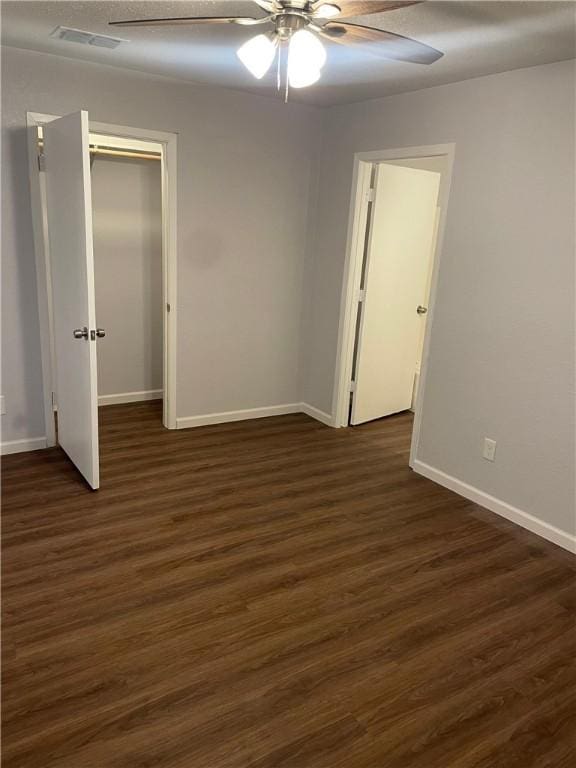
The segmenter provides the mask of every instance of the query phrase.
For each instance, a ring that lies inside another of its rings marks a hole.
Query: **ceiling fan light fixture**
[[[337,16],[341,13],[341,8],[334,4],[330,3],[324,3],[316,9],[314,14],[315,18],[322,19],[329,19],[333,18]]]
[[[318,81],[323,67],[326,61],[326,51],[319,39],[312,33],[307,30],[303,29],[295,33],[290,39],[288,59],[288,80],[291,87],[298,88],[306,87]]]
[[[255,78],[262,79],[270,68],[275,57],[278,41],[276,37],[271,37],[265,34],[261,34],[252,38],[241,46],[237,53],[239,59]]]
[[[304,88],[314,84],[320,79],[321,73],[320,69],[311,67],[301,68],[297,66],[288,66],[288,80],[290,87],[297,89],[300,88]]]
[[[309,66],[314,68],[321,69],[326,62],[327,54],[324,46],[318,37],[311,32],[305,29],[301,29],[291,36],[289,50],[289,56],[298,61],[301,66]]]

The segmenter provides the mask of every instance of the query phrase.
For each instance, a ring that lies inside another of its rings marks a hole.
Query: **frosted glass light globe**
[[[252,38],[242,45],[237,52],[238,57],[255,78],[262,79],[269,69],[275,57],[277,42],[276,38],[272,39],[265,34],[261,34]]]
[[[326,51],[319,39],[313,34],[306,30],[299,30],[290,39],[288,59],[288,78],[290,86],[296,88],[306,87],[318,81],[320,77],[320,71],[326,60]]]

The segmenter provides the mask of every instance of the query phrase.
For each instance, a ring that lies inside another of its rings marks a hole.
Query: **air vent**
[[[59,25],[50,35],[51,37],[69,42],[81,44],[90,45],[97,47],[112,49],[116,48],[121,44],[129,41],[124,39],[112,37],[71,28],[67,28]]]

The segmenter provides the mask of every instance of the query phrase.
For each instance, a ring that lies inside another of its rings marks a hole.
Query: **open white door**
[[[98,423],[95,303],[88,113],[81,111],[50,122],[43,127],[46,180],[47,211],[51,264],[58,420],[57,438],[60,445],[93,489],[99,488]]]
[[[378,166],[375,198],[371,221],[371,233],[366,270],[365,295],[358,338],[357,357],[351,419],[351,424],[357,424],[406,410],[411,407],[421,331],[427,304],[426,291],[433,246],[440,174],[382,163]]]

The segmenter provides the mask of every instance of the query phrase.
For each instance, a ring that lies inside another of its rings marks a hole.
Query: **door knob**
[[[425,307],[421,305],[419,305],[416,310],[419,315],[423,315],[427,313],[428,310],[427,307]]]
[[[99,328],[97,329],[96,330],[96,335],[98,338],[102,338],[105,337],[106,333],[104,329],[100,328]]]
[[[89,328],[85,327],[82,329],[75,329],[73,332],[73,337],[76,339],[83,339],[87,340],[88,338],[88,329]]]

